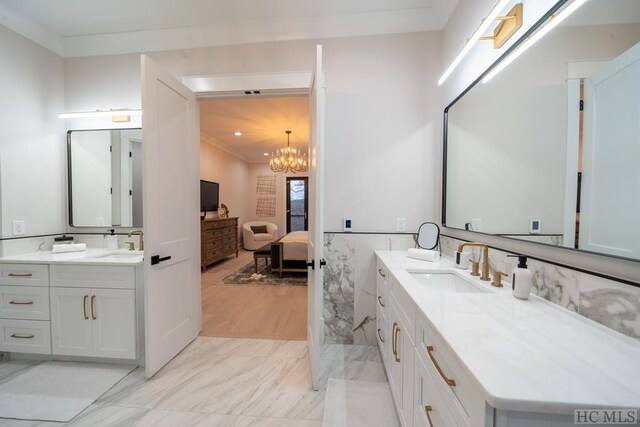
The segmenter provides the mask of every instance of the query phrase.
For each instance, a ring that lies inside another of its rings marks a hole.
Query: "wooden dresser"
[[[203,271],[211,264],[235,253],[236,257],[238,256],[238,217],[226,218],[210,219],[201,221],[201,268]]]

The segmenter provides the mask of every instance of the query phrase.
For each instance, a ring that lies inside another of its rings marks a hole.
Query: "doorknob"
[[[171,259],[171,256],[162,257],[161,259],[160,255],[153,255],[151,258],[151,265],[155,265],[160,263]]]

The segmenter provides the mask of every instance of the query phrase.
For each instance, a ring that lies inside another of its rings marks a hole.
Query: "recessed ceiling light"
[[[268,156],[270,154],[266,152],[265,151],[264,156]]]
[[[233,135],[237,136],[241,136],[243,134],[239,131],[237,131],[233,133],[235,134]]]

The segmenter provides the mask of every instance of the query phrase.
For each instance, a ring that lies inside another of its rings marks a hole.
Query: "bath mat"
[[[352,381],[330,378],[327,384],[325,399],[322,427],[370,427],[374,426],[387,427],[399,426],[393,402],[389,383],[358,381]]]
[[[307,286],[307,276],[306,272],[298,273],[288,272],[284,273],[282,279],[277,272],[271,272],[269,267],[266,266],[264,260],[259,260],[258,265],[258,272],[256,275],[255,266],[253,261],[235,272],[222,279],[221,284],[256,285],[296,286]]]
[[[79,414],[136,367],[128,366],[93,363],[67,362],[45,362],[31,369],[0,385],[0,417],[5,418],[46,421],[67,422],[71,420]]]

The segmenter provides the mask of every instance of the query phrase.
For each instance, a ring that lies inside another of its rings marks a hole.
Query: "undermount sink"
[[[115,260],[129,260],[133,258],[139,257],[143,257],[144,251],[133,251],[124,250],[120,251],[107,252],[97,255],[91,258],[97,258]]]
[[[427,286],[433,290],[443,292],[468,293],[488,293],[489,291],[467,281],[454,274],[448,273],[410,273],[419,283]]]

